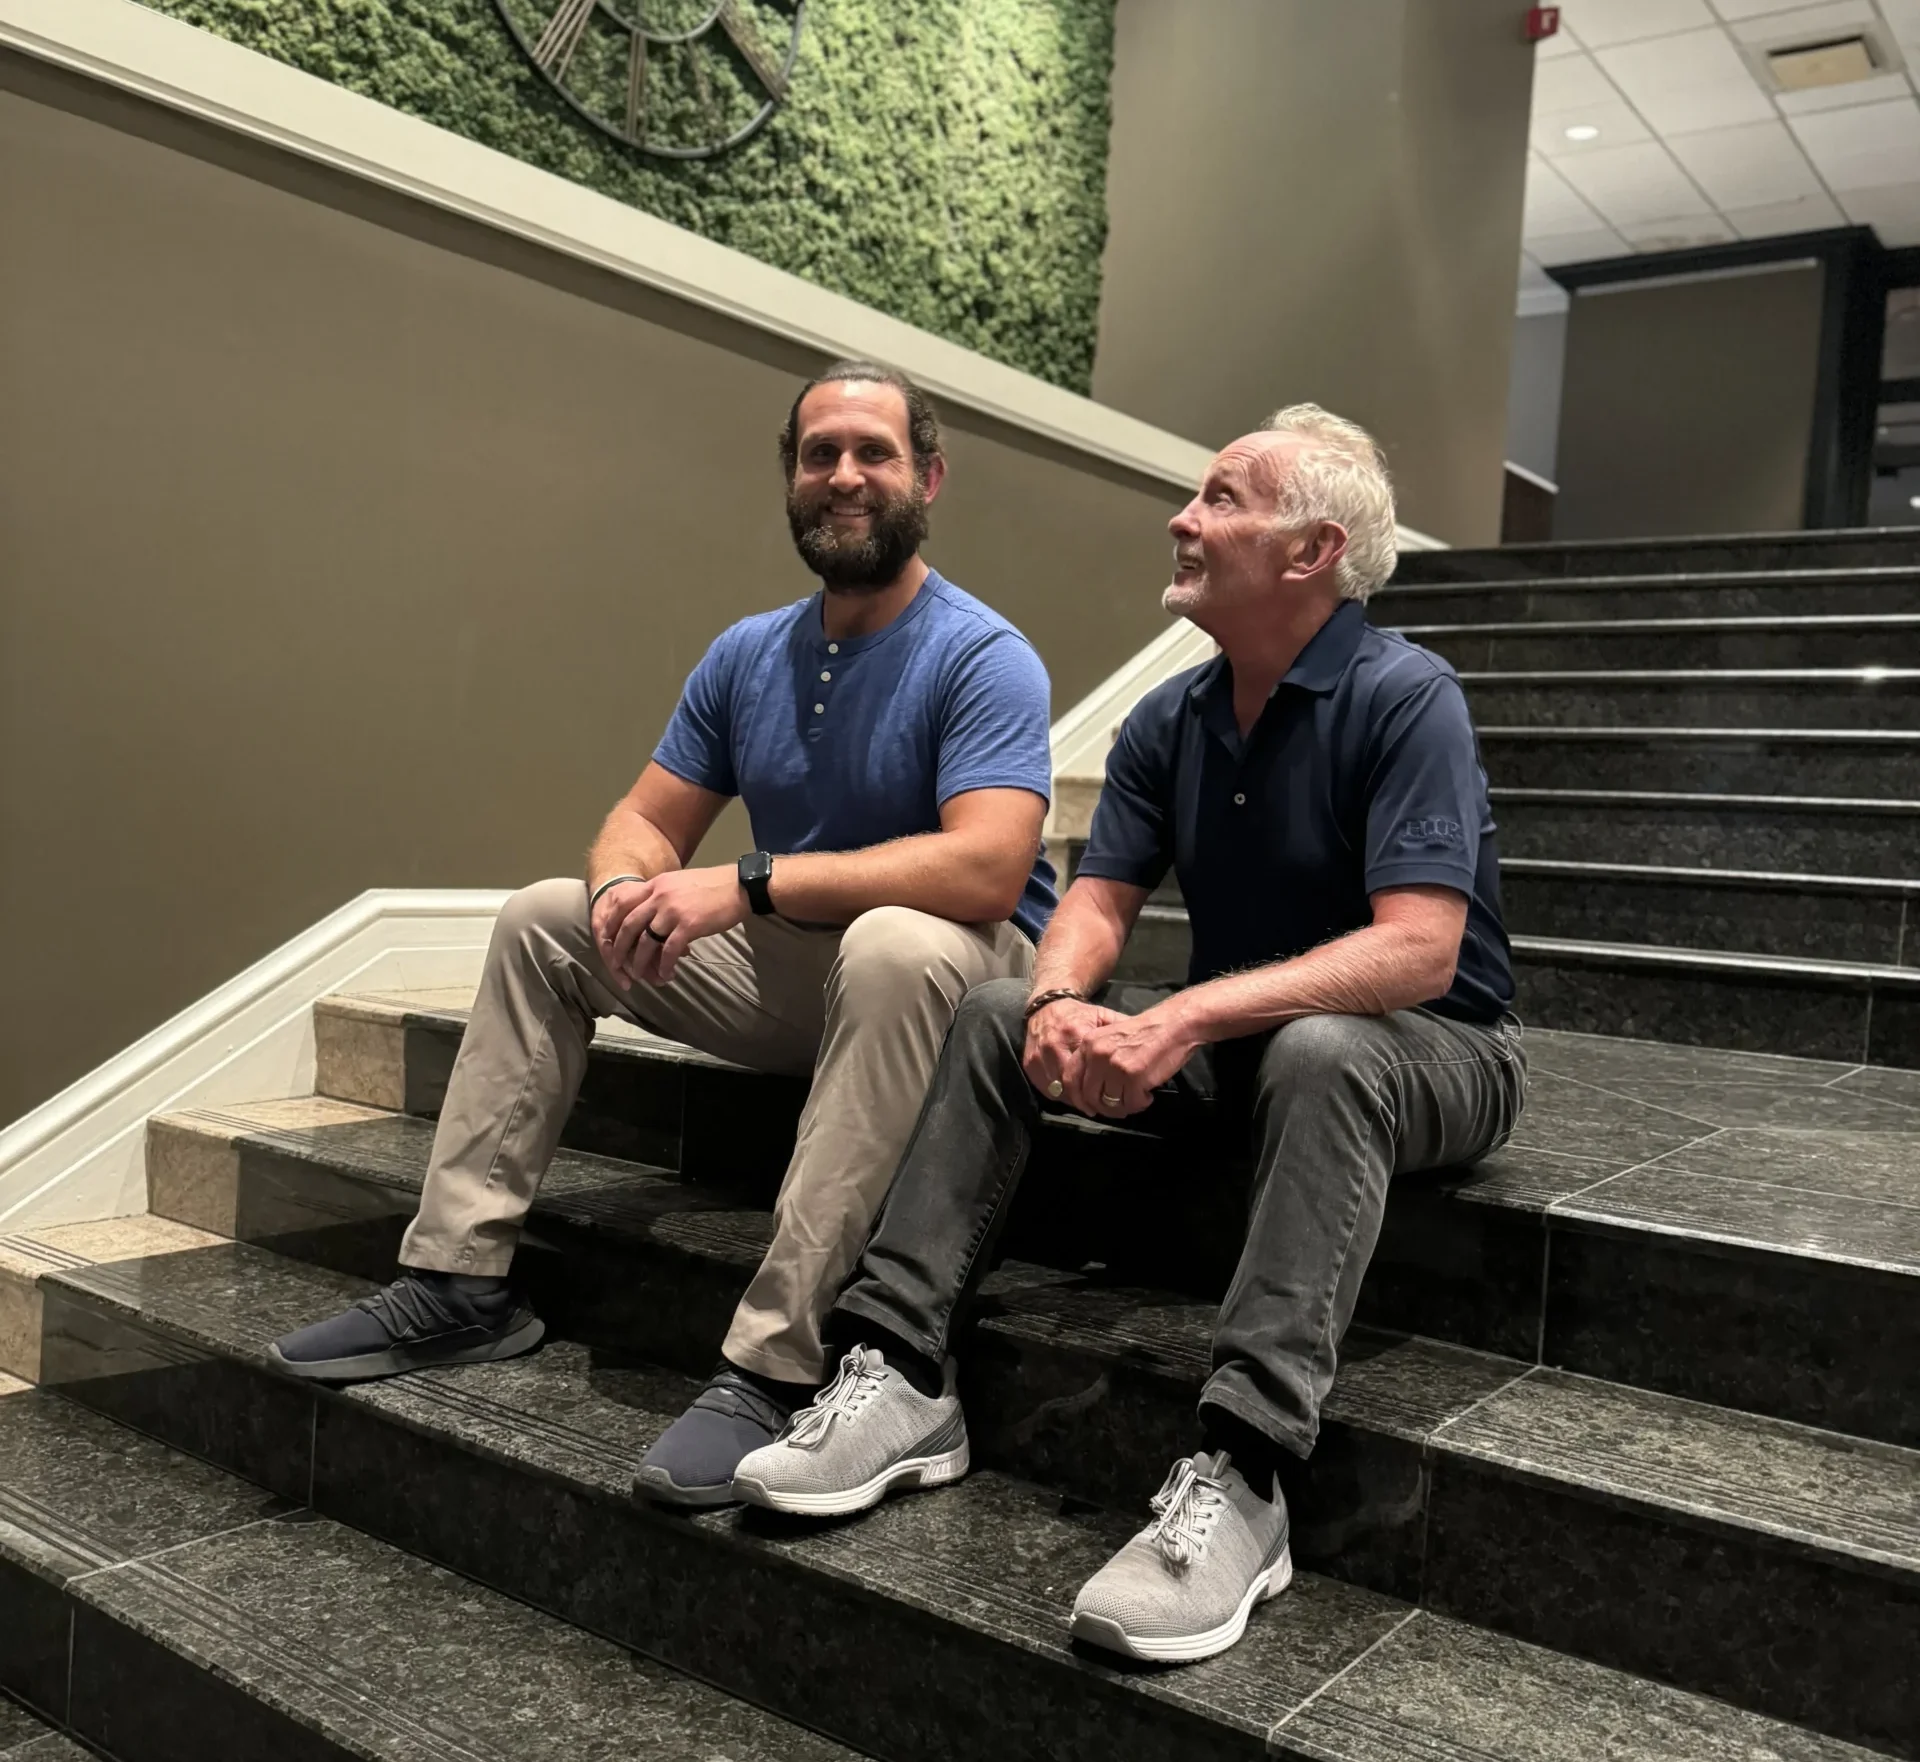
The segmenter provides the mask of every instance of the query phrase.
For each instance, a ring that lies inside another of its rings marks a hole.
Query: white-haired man
[[[750,1501],[797,1514],[857,1511],[897,1485],[932,1485],[966,1472],[969,1451],[948,1348],[955,1319],[987,1268],[1041,1112],[1050,1105],[1167,1132],[1235,1131],[1256,1163],[1245,1249],[1219,1316],[1195,1453],[1177,1463],[1153,1503],[1155,1519],[1080,1590],[1071,1621],[1078,1638],[1162,1662],[1205,1657],[1237,1641],[1255,1603],[1284,1589],[1292,1573],[1279,1463],[1309,1453],[1394,1172],[1471,1161],[1505,1141],[1523,1105],[1525,1077],[1484,771],[1460,683],[1447,663],[1365,620],[1363,601],[1391,572],[1396,557],[1393,499],[1379,451],[1365,431],[1306,404],[1287,409],[1216,456],[1197,495],[1173,520],[1174,576],[1164,603],[1217,639],[1223,654],[1149,692],[1118,733],[1084,859],[1039,949],[1032,978],[979,985],[961,1005],[921,1117],[856,1272],[829,1317],[828,1338],[845,1351],[838,1379],[773,1442],[740,1462],[734,1489]],[[1145,900],[1172,866],[1192,919],[1189,985],[1132,1014],[1098,1000]]]

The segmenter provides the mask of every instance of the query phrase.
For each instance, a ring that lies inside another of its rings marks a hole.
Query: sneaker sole
[[[544,1337],[544,1323],[536,1317],[502,1338],[453,1351],[434,1351],[430,1345],[392,1348],[384,1352],[324,1361],[291,1361],[282,1356],[276,1343],[268,1347],[266,1356],[275,1369],[299,1379],[319,1382],[340,1383],[377,1380],[432,1366],[492,1362],[519,1356],[534,1349]]]
[[[964,1437],[957,1448],[936,1456],[901,1460],[861,1485],[837,1492],[794,1493],[771,1488],[759,1480],[736,1477],[733,1483],[733,1494],[751,1504],[790,1515],[829,1516],[856,1513],[877,1504],[894,1488],[906,1490],[946,1484],[963,1477],[970,1468],[970,1445]]]
[[[1142,1661],[1170,1663],[1198,1661],[1228,1649],[1241,1638],[1255,1604],[1281,1594],[1290,1585],[1293,1570],[1289,1549],[1267,1570],[1256,1576],[1232,1617],[1212,1630],[1186,1635],[1142,1637],[1129,1634],[1118,1622],[1106,1617],[1075,1612],[1071,1624],[1071,1637]]]
[[[682,1486],[661,1469],[644,1467],[636,1472],[632,1488],[637,1496],[656,1504],[691,1509],[706,1509],[741,1503],[741,1494],[733,1483],[708,1486]]]

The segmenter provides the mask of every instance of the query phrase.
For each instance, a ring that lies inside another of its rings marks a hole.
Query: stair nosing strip
[[[1920,613],[1842,613],[1834,614],[1806,614],[1699,616],[1657,619],[1534,620],[1391,626],[1404,637],[1453,636],[1520,636],[1545,638],[1576,635],[1618,636],[1685,633],[1774,634],[1797,635],[1829,630],[1920,631]]]

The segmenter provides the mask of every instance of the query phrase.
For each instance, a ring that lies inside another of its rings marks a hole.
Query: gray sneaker
[[[793,1515],[828,1516],[860,1511],[878,1503],[893,1487],[926,1487],[959,1479],[969,1470],[969,1445],[950,1360],[942,1395],[932,1400],[922,1395],[873,1348],[857,1346],[847,1353],[833,1382],[793,1418],[777,1440],[744,1456],[733,1474],[733,1493],[749,1503]]]
[[[1213,1457],[1202,1454],[1177,1462],[1151,1505],[1157,1519],[1126,1544],[1081,1590],[1072,1611],[1073,1637],[1139,1659],[1161,1662],[1193,1661],[1221,1652],[1239,1640],[1255,1603],[1283,1592],[1292,1578],[1287,1509],[1276,1482],[1270,1504],[1257,1498],[1224,1451]]]

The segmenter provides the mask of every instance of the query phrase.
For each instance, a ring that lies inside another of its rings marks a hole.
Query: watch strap
[[[773,857],[764,852],[753,852],[741,857],[737,865],[738,879],[748,898],[753,915],[775,915],[775,908],[769,891]]]

